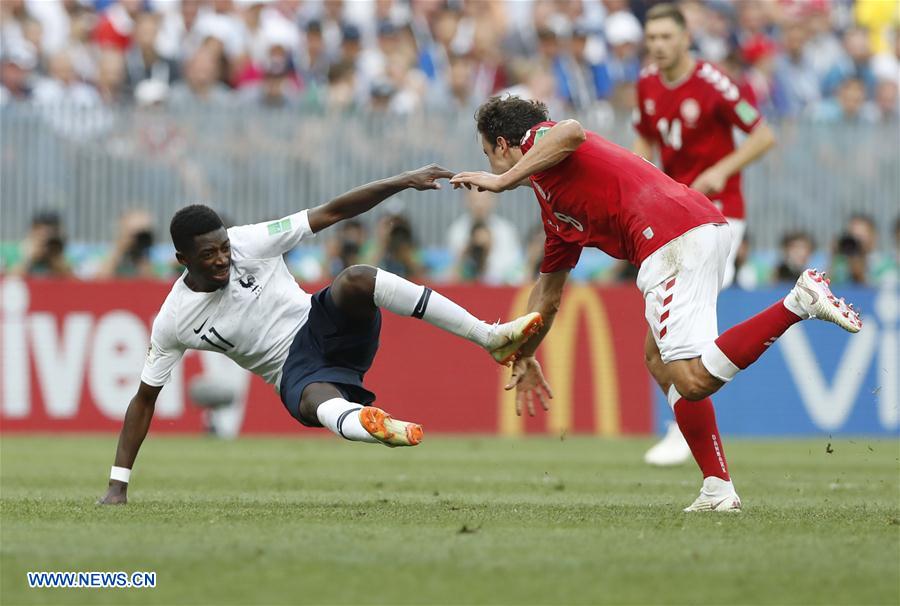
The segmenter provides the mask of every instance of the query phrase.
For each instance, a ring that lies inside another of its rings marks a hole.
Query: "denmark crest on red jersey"
[[[700,115],[700,105],[694,98],[686,98],[681,104],[680,109],[680,113],[685,123],[692,126],[695,125]]]

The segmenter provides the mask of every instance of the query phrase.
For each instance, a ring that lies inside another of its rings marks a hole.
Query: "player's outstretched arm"
[[[775,145],[776,139],[774,132],[765,121],[759,123],[740,145],[732,152],[715,164],[698,175],[690,187],[708,195],[716,194],[723,190],[728,179],[732,175],[742,170],[760,157]]]
[[[540,365],[534,356],[539,345],[550,329],[560,305],[569,270],[550,273],[542,273],[531,292],[528,305],[528,310],[542,313],[543,325],[539,332],[529,339],[518,352],[519,356],[513,365],[511,379],[505,387],[506,390],[516,389],[516,413],[521,416],[523,408],[527,408],[529,415],[535,416],[534,400],[536,395],[544,410],[550,409],[548,400],[553,398],[551,389],[544,377]]]
[[[586,133],[578,121],[569,119],[557,123],[529,149],[515,165],[504,173],[499,175],[483,172],[465,172],[455,175],[450,182],[455,186],[475,187],[480,191],[503,192],[517,187],[533,175],[552,167],[561,162],[577,149],[586,139]]]
[[[309,211],[308,218],[311,230],[316,233],[340,221],[360,215],[370,210],[386,199],[404,190],[412,188],[419,191],[440,189],[439,179],[448,179],[455,174],[434,163],[424,167],[388,178],[366,184],[341,195],[336,198]]]
[[[156,400],[162,387],[151,386],[141,381],[136,395],[132,399],[127,409],[122,429],[119,437],[114,466],[130,470],[132,468],[140,447],[146,436],[154,413]],[[99,500],[98,504],[125,504],[127,500],[127,492],[128,482],[114,479],[110,479],[106,495]]]

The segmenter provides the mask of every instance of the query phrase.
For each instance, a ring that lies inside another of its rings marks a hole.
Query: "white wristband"
[[[110,479],[113,480],[119,481],[124,483],[128,483],[130,478],[131,469],[122,467],[112,466],[110,475]]]

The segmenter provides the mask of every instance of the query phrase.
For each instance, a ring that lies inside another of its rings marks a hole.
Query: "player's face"
[[[195,236],[193,250],[188,254],[182,255],[179,259],[200,286],[217,289],[227,285],[230,277],[231,257],[230,241],[225,228],[221,228],[205,234]]]
[[[688,51],[690,44],[689,34],[672,19],[668,18],[654,19],[647,22],[645,36],[648,53],[653,61],[661,71],[674,67]]]
[[[522,156],[521,150],[517,147],[510,147],[506,141],[501,136],[496,143],[492,143],[482,134],[482,141],[483,151],[489,162],[491,167],[491,172],[495,174],[503,174],[515,165]]]

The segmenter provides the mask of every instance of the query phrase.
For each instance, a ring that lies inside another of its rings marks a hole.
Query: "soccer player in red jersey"
[[[677,181],[706,194],[722,212],[731,228],[732,236],[730,253],[726,262],[723,288],[730,286],[735,276],[735,260],[746,229],[744,200],[741,190],[741,170],[766,152],[775,144],[774,134],[751,102],[744,97],[736,84],[709,62],[694,59],[690,52],[690,37],[683,14],[676,5],[660,4],[649,10],[646,17],[645,38],[651,63],[642,73],[637,87],[638,105],[634,113],[634,126],[638,134],[632,150],[646,159],[653,161],[655,149],[659,149],[664,172]],[[658,465],[674,465],[688,461],[691,453],[676,424],[670,423],[665,437],[645,454],[645,462]],[[735,127],[749,134],[739,146],[735,147],[733,133]]]
[[[507,389],[517,389],[517,413],[524,404],[533,415],[535,395],[546,409],[551,391],[533,354],[553,323],[570,269],[575,266],[584,247],[594,247],[640,267],[637,283],[645,298],[645,316],[650,328],[645,343],[646,365],[672,404],[677,422],[704,476],[702,491],[686,511],[733,511],[742,508],[729,474],[710,396],[763,354],[767,347],[793,324],[811,316],[830,321],[853,333],[859,331],[862,323],[853,308],[833,296],[826,280],[816,270],[806,270],[786,298],[718,336],[715,306],[731,244],[731,232],[721,212],[703,194],[671,179],[646,160],[586,130],[575,120],[549,121],[546,105],[512,96],[492,98],[479,108],[475,119],[492,172],[463,172],[450,179],[454,186],[499,192],[531,184],[539,203],[546,240],[542,270],[529,299],[529,310],[541,312],[544,326],[520,348]]]

